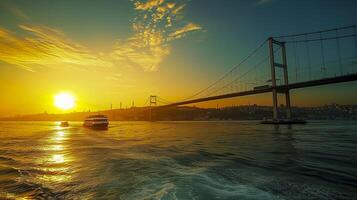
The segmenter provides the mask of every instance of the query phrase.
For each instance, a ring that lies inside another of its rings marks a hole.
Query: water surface
[[[294,127],[262,125],[252,121],[242,122],[112,122],[107,131],[99,131],[83,128],[79,122],[70,122],[70,128],[60,128],[56,122],[0,122],[0,199],[165,199],[321,199],[357,199],[357,121],[317,121]]]

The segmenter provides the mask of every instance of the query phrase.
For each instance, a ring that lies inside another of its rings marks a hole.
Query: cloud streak
[[[170,34],[169,35],[172,39],[176,39],[184,37],[186,33],[194,31],[201,30],[202,28],[202,27],[198,25],[193,23],[191,23],[187,24],[187,25],[183,27],[178,29]]]
[[[19,28],[24,32],[26,36],[18,36],[3,28],[0,28],[0,59],[8,63],[16,65],[29,71],[34,71],[37,66],[45,67],[53,66],[61,64],[65,64],[65,66],[78,66],[76,65],[85,66],[109,66],[111,64],[93,55],[84,47],[66,38],[64,34],[61,31],[47,27],[40,26],[19,25]]]
[[[183,11],[186,5],[183,3],[161,0],[149,0],[145,1],[133,0],[133,8],[136,15],[132,22],[133,35],[125,39],[117,39],[113,48],[110,52],[98,54],[93,53],[87,48],[69,39],[62,31],[46,26],[24,25],[19,25],[16,34],[4,28],[0,27],[0,60],[12,64],[29,71],[36,71],[37,68],[50,67],[79,67],[84,68],[92,66],[98,67],[109,66],[114,66],[114,63],[119,66],[132,66],[137,67],[146,71],[156,71],[164,59],[171,53],[172,45],[172,41],[185,37],[187,34],[202,30],[201,26],[192,22],[183,21]],[[15,15],[25,19],[30,19],[23,12],[15,7],[11,7],[11,12]]]

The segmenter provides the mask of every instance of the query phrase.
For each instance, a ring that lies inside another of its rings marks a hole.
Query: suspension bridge
[[[272,93],[272,104],[273,109],[272,122],[280,123],[280,119],[291,120],[293,116],[291,112],[290,90],[309,87],[353,81],[357,81],[357,25],[348,26],[331,29],[312,32],[272,37],[268,38],[229,71],[210,85],[187,98],[176,102],[172,102],[155,95],[151,95],[149,99],[150,105],[159,108],[178,106],[209,101],[265,93]],[[278,116],[278,102],[280,93],[284,98],[286,116]]]

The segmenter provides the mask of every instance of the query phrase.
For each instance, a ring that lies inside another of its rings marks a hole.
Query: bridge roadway
[[[277,92],[283,92],[287,90],[310,87],[315,86],[331,84],[338,83],[346,82],[355,81],[357,80],[357,73],[354,74],[341,76],[337,77],[333,77],[315,80],[303,82],[293,83],[288,85],[284,85],[276,86]],[[220,95],[201,98],[190,100],[178,102],[173,103],[155,107],[157,108],[161,108],[177,106],[190,104],[208,101],[235,97],[252,95],[257,94],[272,92],[273,88],[274,87],[268,87],[266,88],[258,89],[239,92]]]

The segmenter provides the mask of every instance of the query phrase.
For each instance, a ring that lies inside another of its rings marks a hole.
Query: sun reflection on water
[[[63,131],[60,131],[56,132],[55,136],[52,138],[54,141],[61,141],[66,139],[65,134],[65,132]]]
[[[40,168],[44,173],[38,174],[36,178],[40,180],[41,184],[45,184],[49,187],[55,183],[56,184],[68,182],[70,181],[72,177],[70,171],[70,167],[69,163],[74,159],[68,154],[68,150],[69,152],[67,141],[69,136],[69,132],[65,130],[60,127],[55,127],[55,132],[48,138],[44,144],[44,148],[43,149],[46,155],[44,158],[38,161],[43,164]]]
[[[52,154],[52,158],[51,161],[55,163],[64,163],[65,161],[64,155],[62,154],[54,154],[53,156]]]
[[[51,148],[51,150],[56,151],[60,151],[64,149],[63,145],[52,145]]]
[[[67,182],[71,180],[71,176],[70,175],[58,174],[56,175],[43,175],[39,177],[38,178],[43,181],[46,182],[53,182],[57,183],[62,182]]]

